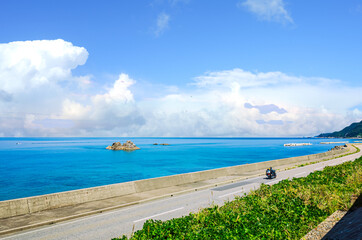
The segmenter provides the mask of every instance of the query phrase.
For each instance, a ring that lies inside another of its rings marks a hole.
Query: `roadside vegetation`
[[[118,240],[134,239],[300,239],[307,233],[334,212],[339,209],[346,210],[352,205],[351,198],[355,198],[360,195],[362,188],[362,157],[352,162],[347,162],[343,164],[331,167],[327,167],[323,170],[312,173],[306,177],[283,181],[271,186],[263,184],[258,190],[252,192],[247,195],[226,203],[222,206],[213,206],[196,213],[191,213],[187,216],[166,221],[148,220],[141,230],[137,231],[128,239],[125,235]]]
[[[317,161],[311,162],[306,163],[298,165],[295,167],[290,168],[287,170],[292,169],[293,169],[297,167],[301,167],[314,164],[317,163],[331,160],[350,155],[360,152],[360,149],[354,145],[352,143],[352,146],[357,150],[353,152],[353,151],[346,154],[340,155],[339,156],[330,158]]]

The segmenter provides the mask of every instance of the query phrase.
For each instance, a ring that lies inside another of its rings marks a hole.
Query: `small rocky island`
[[[128,140],[127,142],[126,140],[126,142],[122,144],[119,142],[115,142],[110,146],[109,146],[105,149],[112,150],[120,150],[131,151],[141,149],[138,147],[132,142]]]

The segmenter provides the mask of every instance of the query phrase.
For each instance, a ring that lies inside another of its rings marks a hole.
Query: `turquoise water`
[[[0,200],[5,200],[51,193],[116,183],[150,178],[224,167],[296,156],[312,154],[326,151],[335,145],[318,144],[322,141],[347,141],[339,139],[265,138],[119,138],[0,138]],[[106,150],[105,147],[116,141],[123,141],[132,140],[141,150],[131,152]],[[310,142],[313,146],[283,147],[283,143],[297,143]],[[157,143],[169,143],[171,146],[153,146]]]

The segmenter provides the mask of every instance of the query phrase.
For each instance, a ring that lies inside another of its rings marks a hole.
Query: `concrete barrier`
[[[351,152],[354,148],[349,144],[346,150],[337,150],[311,155],[274,160],[263,162],[235,166],[216,169],[176,175],[148,179],[121,183],[102,186],[76,190],[23,198],[4,201],[0,201],[0,218],[4,218],[26,214],[57,208],[68,206],[115,197],[144,192],[152,190],[185,184],[212,179],[225,176],[238,175],[248,172],[252,172],[265,169],[271,166],[276,167],[296,163],[301,164],[314,161],[317,159],[329,158]]]
[[[17,199],[4,201],[0,201],[0,218],[4,218],[14,216],[36,212],[51,209],[72,205],[98,200],[110,198],[135,193],[134,182],[126,182],[124,183],[114,184],[102,186],[69,191],[56,193],[37,196]]]

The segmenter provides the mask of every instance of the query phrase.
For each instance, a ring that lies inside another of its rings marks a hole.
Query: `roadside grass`
[[[352,162],[347,162],[340,165],[325,168],[321,171],[313,172],[306,177],[289,180],[284,180],[272,186],[262,184],[260,188],[242,197],[238,197],[222,206],[214,206],[203,209],[196,213],[191,213],[187,216],[166,221],[154,220],[147,220],[141,230],[135,232],[130,238],[123,236],[118,240],[134,239],[299,239],[338,209],[346,210],[352,206],[351,197],[360,195],[362,190],[362,157]]]
[[[306,163],[302,164],[289,168],[285,169],[287,170],[294,169],[298,167],[301,167],[314,164],[317,163],[327,161],[334,159],[340,158],[346,156],[354,154],[360,152],[360,149],[354,145],[352,143],[352,146],[357,150],[354,152],[350,152],[346,154],[340,155],[339,156],[330,158],[317,161],[311,162]]]

